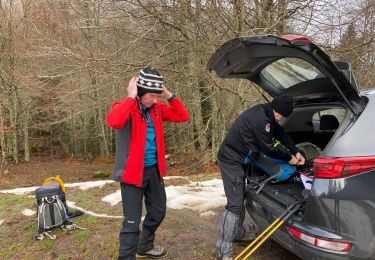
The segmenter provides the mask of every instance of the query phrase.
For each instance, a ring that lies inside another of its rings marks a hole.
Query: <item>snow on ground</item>
[[[121,197],[121,191],[120,189],[118,190],[114,193],[108,195],[102,198],[101,200],[110,204],[112,205],[110,206],[114,206],[117,205],[120,201],[121,203],[122,198]]]
[[[182,186],[170,186],[166,187],[167,199],[167,207],[177,209],[189,209],[196,210],[202,212],[225,205],[227,200],[225,196],[223,187],[222,180],[218,179],[213,179],[208,181],[196,182],[191,182],[190,184]]]
[[[115,216],[104,214],[98,214],[94,212],[86,210],[78,206],[76,206],[76,202],[69,201],[67,200],[66,202],[68,207],[71,208],[82,211],[83,212],[89,215],[96,216],[94,217],[111,218],[123,218],[123,216]]]
[[[213,179],[208,181],[194,182],[190,181],[189,184],[181,186],[170,186],[166,187],[167,203],[167,207],[175,209],[188,209],[195,210],[200,212],[200,216],[205,217],[216,213],[209,210],[226,205],[226,199],[223,187],[222,180],[218,179]],[[107,180],[101,180],[99,181],[94,181],[75,183],[68,183],[64,185],[67,187],[78,187],[82,190],[86,190],[95,187],[102,187],[108,183],[112,183],[115,181]],[[109,203],[112,207],[121,202],[121,193],[119,189],[117,191],[102,198],[102,201]],[[121,218],[124,216],[113,216],[105,214],[98,214],[94,212],[86,210],[75,205],[75,202],[67,201],[68,206],[71,208],[80,210],[92,216],[108,218]],[[20,188],[9,190],[1,190],[0,193],[10,193],[20,195],[35,191],[36,187],[28,187],[26,188]],[[164,179],[172,179],[179,178],[188,179],[187,177],[181,176],[171,176]],[[26,209],[23,212],[24,215],[31,214],[30,210]]]
[[[3,225],[1,224],[5,221],[0,219],[0,225]]]
[[[165,180],[176,179],[189,179],[185,176],[167,176],[162,178]]]
[[[36,211],[29,209],[24,209],[21,213],[26,216],[31,216],[35,214],[36,212]]]
[[[82,190],[87,190],[91,188],[98,187],[100,188],[109,183],[113,183],[115,181],[109,180],[102,180],[98,181],[92,181],[73,183],[69,183],[63,184],[67,187],[78,187]],[[9,193],[13,194],[20,195],[27,193],[34,192],[39,186],[37,187],[31,187],[19,188],[8,190],[0,190],[1,193]]]
[[[69,201],[65,201],[67,202],[67,206],[70,208],[82,211],[83,212],[86,214],[97,217],[108,218],[123,218],[123,216],[118,216],[103,214],[98,214],[94,212],[86,210],[80,207],[76,206],[76,202]],[[146,216],[142,216],[141,220],[143,221],[145,217]]]
[[[18,195],[22,195],[26,193],[34,192],[37,187],[27,187],[25,188],[19,188],[8,190],[1,190],[0,192],[3,193],[14,194]]]
[[[181,186],[170,186],[166,187],[167,203],[167,207],[175,209],[189,209],[196,210],[202,212],[225,205],[226,203],[226,199],[223,187],[222,180],[218,179],[211,180],[199,182],[190,182],[190,184]],[[116,192],[108,195],[103,198],[102,197],[102,201],[109,203],[113,206],[121,202],[121,193],[119,189]]]
[[[79,189],[83,190],[87,190],[91,188],[97,187],[101,188],[105,185],[110,183],[114,183],[116,181],[110,180],[102,180],[98,181],[91,181],[75,183],[69,183],[64,185],[67,187],[79,187]]]

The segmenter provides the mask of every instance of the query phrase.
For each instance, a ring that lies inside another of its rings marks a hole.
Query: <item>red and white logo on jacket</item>
[[[265,127],[266,132],[270,132],[270,123],[267,123]]]

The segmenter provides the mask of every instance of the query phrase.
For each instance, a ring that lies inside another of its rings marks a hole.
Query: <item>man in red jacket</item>
[[[132,78],[129,82],[126,98],[118,102],[114,103],[107,116],[107,124],[115,129],[116,143],[116,156],[113,176],[113,180],[120,181],[124,219],[120,235],[119,259],[133,260],[137,257],[163,258],[168,252],[160,246],[154,246],[155,232],[166,215],[166,197],[163,179],[165,172],[165,159],[163,125],[162,121],[177,122],[184,122],[189,119],[189,115],[182,102],[163,85],[163,78],[155,68],[145,67],[140,71],[139,76]],[[143,195],[145,199],[146,213],[141,233],[139,227],[141,220]],[[161,103],[158,98],[166,98],[170,104]]]

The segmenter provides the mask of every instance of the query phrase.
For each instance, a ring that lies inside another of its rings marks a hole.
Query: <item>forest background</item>
[[[33,160],[33,155],[44,155],[52,159],[71,157],[90,160],[98,157],[111,158],[114,152],[114,131],[106,126],[105,117],[112,103],[125,97],[128,80],[146,65],[154,66],[164,75],[166,86],[184,102],[191,116],[190,122],[182,124],[165,124],[166,151],[171,157],[170,164],[185,165],[185,170],[192,170],[209,162],[215,162],[218,148],[226,132],[237,115],[250,106],[264,101],[260,90],[245,80],[223,80],[206,70],[206,64],[211,54],[224,42],[234,37],[256,34],[296,34],[308,36],[336,60],[345,60],[352,63],[360,90],[375,88],[375,1],[371,0],[233,0],[229,1],[219,0],[159,0],[155,1],[139,0],[120,1],[88,0],[0,0],[0,174],[7,171],[10,164]]]

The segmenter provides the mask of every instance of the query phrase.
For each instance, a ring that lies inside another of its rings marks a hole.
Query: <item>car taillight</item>
[[[344,252],[348,251],[351,247],[352,245],[351,243],[328,240],[315,237],[305,234],[294,228],[290,227],[288,227],[289,232],[296,238],[301,240],[307,243],[308,244],[318,247],[338,252]]]
[[[314,178],[341,178],[351,176],[357,174],[375,169],[375,157],[356,157],[340,158],[336,158],[318,157],[314,159]]]

